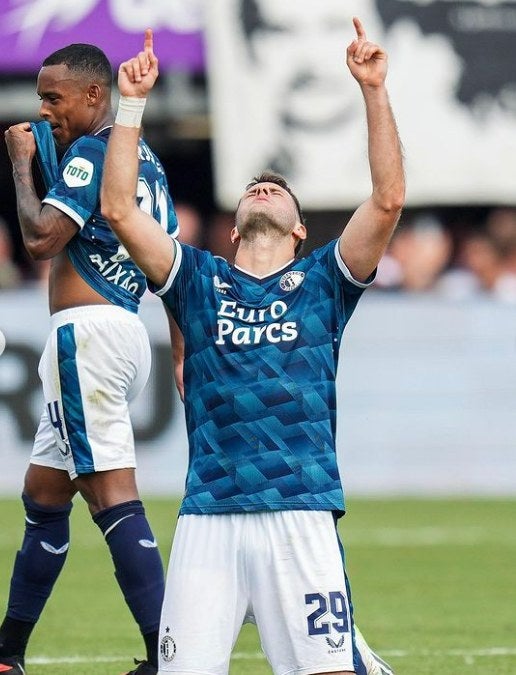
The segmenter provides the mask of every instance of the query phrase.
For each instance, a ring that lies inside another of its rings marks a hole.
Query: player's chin
[[[66,132],[62,127],[57,126],[52,128],[52,135],[56,143],[61,146],[67,146],[75,139],[71,137],[71,134]]]
[[[51,132],[53,137],[56,142],[61,143],[62,141],[63,135],[63,131],[60,127],[56,126],[52,126],[52,128]]]

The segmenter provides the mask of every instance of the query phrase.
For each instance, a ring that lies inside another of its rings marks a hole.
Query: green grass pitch
[[[356,622],[373,648],[395,667],[397,675],[474,675],[516,675],[516,501],[459,499],[455,500],[372,500],[349,498],[348,513],[340,525],[347,556],[347,566],[352,585]],[[142,643],[115,582],[108,550],[82,502],[78,498],[73,511],[71,546],[67,563],[32,638],[27,656],[27,675],[116,675],[130,668],[133,656],[143,657]],[[23,513],[19,500],[0,500],[2,523],[0,530],[0,599],[4,611],[13,557],[20,543]],[[230,675],[264,675],[271,672],[260,651],[256,628],[245,626],[234,650]],[[145,499],[147,512],[166,562],[178,506],[176,501]]]

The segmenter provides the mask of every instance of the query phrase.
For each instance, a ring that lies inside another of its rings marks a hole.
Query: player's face
[[[294,201],[288,192],[274,183],[260,183],[247,189],[239,203],[236,214],[236,226],[240,236],[243,239],[250,237],[259,232],[263,233],[272,232],[282,235],[291,234],[299,223],[299,219]]]
[[[72,73],[66,65],[43,66],[40,71],[37,82],[37,93],[41,100],[39,115],[51,124],[53,137],[59,145],[67,145],[90,131],[95,108],[91,104],[89,83],[82,81],[76,73]]]
[[[361,104],[345,66],[345,54],[350,31],[350,20],[342,0],[302,0],[295,3],[286,3],[275,0],[257,0],[264,26],[253,35],[253,52],[257,66],[267,80],[267,86],[271,88],[280,107],[278,112],[289,130],[311,131],[330,130],[362,112]]]

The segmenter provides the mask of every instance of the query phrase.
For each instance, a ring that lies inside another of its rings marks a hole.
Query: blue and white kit
[[[135,466],[134,443],[127,402],[144,388],[150,369],[150,349],[146,332],[137,315],[140,299],[147,287],[145,277],[133,262],[100,213],[100,193],[103,168],[110,126],[93,135],[81,137],[73,142],[57,166],[49,125],[42,122],[32,125],[37,143],[38,159],[48,190],[42,201],[67,214],[78,226],[77,234],[66,245],[66,253],[78,274],[111,304],[75,308],[54,314],[51,319],[51,331],[39,368],[43,386],[45,405],[31,457],[32,463],[68,470],[70,476],[102,470]],[[137,196],[140,207],[153,216],[172,237],[178,236],[178,225],[163,166],[145,142],[140,140]]]
[[[344,511],[344,501],[335,452],[336,414],[336,376],[342,333],[367,283],[354,281],[338,253],[338,243],[334,241],[261,280],[207,252],[177,243],[175,262],[165,288],[155,290],[173,314],[185,336],[185,361],[184,365],[185,405],[190,457],[185,494],[181,508],[183,514],[297,509]]]
[[[346,671],[366,673],[353,637],[353,614],[342,546],[337,533],[336,517],[346,509],[336,456],[336,377],[342,333],[368,283],[355,281],[340,256],[337,240],[261,279],[205,251],[175,242],[176,257],[164,288],[149,287],[163,299],[185,336],[184,386],[189,458],[186,486],[170,557],[160,631],[160,673],[198,672],[204,675],[227,675],[230,653],[243,622],[256,621],[262,645],[276,675]]]

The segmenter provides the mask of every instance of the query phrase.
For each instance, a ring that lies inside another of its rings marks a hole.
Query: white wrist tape
[[[115,123],[122,126],[139,128],[141,124],[147,98],[141,98],[121,96],[119,100]]]

